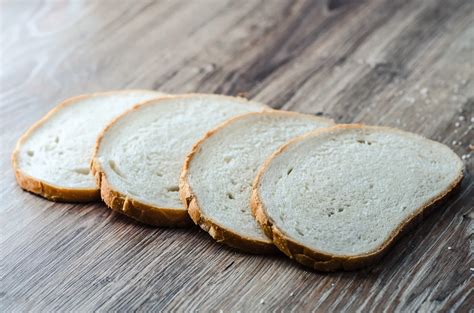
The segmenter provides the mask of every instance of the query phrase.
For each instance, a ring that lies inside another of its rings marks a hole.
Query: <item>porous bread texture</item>
[[[253,181],[258,169],[269,155],[288,140],[294,137],[318,128],[331,126],[335,123],[329,119],[291,112],[273,111],[261,113],[250,113],[233,118],[210,132],[194,146],[192,151],[185,160],[181,177],[180,190],[181,198],[188,208],[191,218],[216,240],[243,251],[254,253],[261,253],[272,252],[275,248],[271,241],[263,232],[252,215],[250,205],[250,199]]]
[[[270,109],[265,105],[239,98],[216,95],[194,94],[149,102],[124,114],[109,125],[99,137],[92,165],[104,202],[113,209],[141,222],[157,226],[187,226],[193,224],[179,198],[179,178],[183,161],[195,142],[210,129],[231,117],[245,113]]]
[[[290,141],[268,159],[257,176],[253,186],[252,207],[258,221],[264,230],[284,253],[301,263],[319,270],[355,269],[375,262],[411,223],[423,215],[426,209],[449,193],[463,178],[463,164],[457,155],[446,146],[417,135],[389,128],[357,125],[341,125],[315,132]]]
[[[94,177],[90,172],[89,168],[97,137],[105,126],[118,115],[143,101],[162,96],[162,93],[146,90],[125,90],[99,93],[77,96],[66,100],[57,106],[44,117],[36,123],[20,138],[12,155],[12,161],[18,183],[22,188],[51,200],[81,202],[92,201],[100,199]]]

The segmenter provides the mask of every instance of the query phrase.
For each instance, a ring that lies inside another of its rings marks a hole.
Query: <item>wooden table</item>
[[[62,99],[73,95],[102,90],[129,88],[150,88],[172,93],[199,92],[246,95],[281,109],[320,114],[334,118],[338,122],[356,122],[392,126],[418,133],[447,144],[466,161],[468,170],[472,173],[474,156],[468,144],[474,144],[474,1],[465,0],[281,1],[184,0],[180,1],[53,1],[13,0],[1,2],[1,107],[0,210],[1,224],[0,311],[14,311],[169,310],[230,311],[254,312],[279,310],[292,311],[466,311],[474,307],[473,280],[473,206],[474,190],[472,177],[468,174],[460,189],[414,230],[402,239],[377,266],[354,272],[318,273],[301,267],[282,256],[269,257],[239,253],[215,243],[200,229],[157,229],[141,225],[114,213],[100,203],[87,205],[52,203],[23,191],[16,185],[9,159],[14,145],[21,133]]]

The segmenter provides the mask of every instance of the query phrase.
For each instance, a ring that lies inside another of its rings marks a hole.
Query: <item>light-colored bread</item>
[[[99,138],[92,164],[92,168],[101,190],[101,197],[109,207],[141,222],[158,226],[185,226],[193,224],[180,200],[178,192],[179,178],[183,162],[195,142],[209,130],[229,118],[240,114],[268,109],[265,105],[239,98],[215,95],[195,94],[148,102],[128,112],[117,119],[107,127]]]
[[[291,112],[272,111],[261,113],[250,113],[236,117],[224,123],[208,133],[193,147],[184,164],[180,182],[180,196],[194,222],[199,225],[216,240],[243,251],[254,253],[265,253],[274,251],[275,247],[270,240],[263,232],[251,214],[250,201],[252,184],[258,169],[269,155],[288,140],[292,138],[318,128],[331,126],[335,123],[329,119]]]
[[[142,101],[158,97],[164,95],[157,92],[145,90],[125,90],[91,94],[74,97],[66,100],[57,106],[35,124],[20,138],[12,155],[13,166],[18,183],[24,189],[54,201],[86,202],[100,199],[98,190],[93,176],[89,170],[90,162],[94,149],[97,136],[107,124],[117,116]]]
[[[408,226],[426,214],[426,210],[456,187],[463,178],[463,164],[457,155],[446,146],[417,135],[389,128],[358,125],[341,125],[311,133],[291,141],[276,152],[265,162],[253,185],[252,208],[260,225],[281,251],[298,262],[318,270],[331,271],[341,269],[352,270],[372,263],[378,260]]]

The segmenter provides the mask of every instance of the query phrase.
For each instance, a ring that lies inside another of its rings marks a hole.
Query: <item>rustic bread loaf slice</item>
[[[193,224],[179,198],[178,187],[181,168],[185,158],[195,142],[209,130],[225,120],[236,115],[270,108],[261,104],[240,98],[215,95],[203,95],[195,94],[148,102],[124,114],[107,127],[99,138],[92,164],[92,169],[100,186],[102,199],[111,208],[141,222],[158,226],[184,226]]]
[[[298,262],[318,270],[329,271],[341,269],[350,270],[370,264],[377,260],[410,224],[425,214],[427,209],[450,192],[462,179],[464,166],[458,156],[446,146],[417,135],[389,128],[358,125],[341,125],[311,133],[291,141],[272,155],[259,172],[253,186],[252,207],[259,223],[280,250]]]
[[[331,120],[293,112],[273,111],[261,113],[250,113],[236,117],[224,123],[207,134],[196,144],[184,163],[180,184],[180,196],[194,222],[199,225],[216,240],[243,251],[254,253],[264,253],[276,250],[271,241],[263,232],[251,214],[250,201],[252,183],[259,168],[268,156],[289,139],[318,128],[331,126],[335,123]]]
[[[36,123],[20,138],[12,155],[12,161],[17,181],[22,188],[51,200],[81,202],[99,200],[99,192],[93,176],[89,170],[90,160],[92,156],[97,136],[112,119],[142,101],[158,97],[164,95],[158,92],[143,90],[125,90],[91,94],[74,97],[66,100],[57,106],[44,117]]]

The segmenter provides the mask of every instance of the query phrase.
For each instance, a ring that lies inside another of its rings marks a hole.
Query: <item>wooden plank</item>
[[[400,241],[378,265],[358,271],[326,274],[307,270],[280,256],[269,257],[243,254],[214,243],[207,234],[197,229],[157,229],[141,225],[112,212],[100,204],[81,205],[52,203],[24,192],[16,185],[8,157],[21,133],[62,99],[79,93],[124,88],[149,88],[178,93],[193,91],[231,94],[244,93],[276,108],[327,115],[339,122],[357,122],[393,126],[418,133],[446,144],[465,159],[469,173],[474,170],[473,154],[468,144],[474,144],[474,1],[455,0],[285,1],[122,1],[78,2],[1,1],[0,18],[0,119],[1,218],[0,239],[0,307],[3,311],[112,310],[287,311],[468,311],[474,304],[472,277],[474,242],[473,207],[474,192],[472,176],[468,174],[459,190]]]

